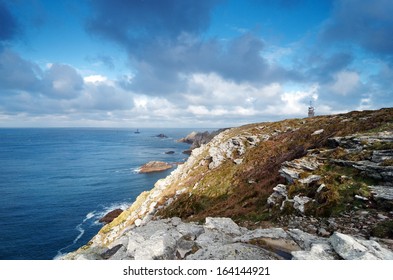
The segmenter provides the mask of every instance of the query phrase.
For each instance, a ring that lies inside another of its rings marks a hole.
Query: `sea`
[[[173,169],[162,172],[145,174],[138,173],[138,168],[149,161],[158,160],[172,163],[185,161],[188,156],[182,153],[189,145],[175,141],[190,133],[194,129],[140,128],[138,133],[133,129],[105,128],[0,128],[0,260],[46,260],[55,259],[84,245],[98,232],[103,225],[97,221],[108,212],[118,208],[125,209],[132,204],[141,192],[153,188],[156,181],[169,175]],[[159,134],[166,134],[167,138],[155,137]],[[167,154],[170,150],[175,153]]]

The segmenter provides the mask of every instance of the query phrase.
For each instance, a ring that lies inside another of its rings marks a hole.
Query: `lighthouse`
[[[312,103],[310,100],[310,106],[308,108],[308,117],[310,118],[315,116],[315,110],[313,106],[312,107]]]

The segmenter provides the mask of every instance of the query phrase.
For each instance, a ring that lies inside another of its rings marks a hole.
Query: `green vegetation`
[[[372,235],[381,238],[388,238],[393,239],[393,221],[389,220],[388,221],[384,221],[379,223],[374,227],[372,231]]]
[[[155,200],[158,206],[162,206],[155,215],[163,218],[177,216],[187,221],[203,221],[207,216],[230,217],[243,225],[252,226],[258,224],[273,223],[278,216],[293,213],[293,208],[288,204],[283,211],[269,208],[266,202],[276,184],[286,183],[284,178],[280,176],[279,170],[284,162],[303,157],[312,149],[320,157],[326,159],[325,164],[315,171],[301,174],[302,179],[312,174],[321,175],[321,181],[307,186],[297,183],[289,186],[288,191],[291,198],[297,195],[306,195],[314,200],[306,205],[306,214],[316,216],[334,216],[349,210],[371,207],[382,207],[371,199],[367,201],[356,199],[355,195],[371,198],[368,186],[379,183],[378,181],[365,177],[358,169],[336,165],[333,161],[329,163],[329,159],[340,159],[348,161],[366,160],[372,157],[373,150],[393,149],[392,143],[384,142],[365,143],[363,151],[349,151],[342,148],[327,151],[329,138],[380,132],[393,129],[393,109],[383,109],[378,111],[354,112],[333,116],[321,116],[313,118],[286,120],[280,122],[251,124],[224,131],[218,144],[218,138],[212,141],[219,145],[234,137],[245,139],[249,136],[258,137],[260,141],[257,145],[251,145],[244,139],[246,149],[240,165],[228,159],[215,169],[209,169],[210,157],[208,148],[202,149],[192,165],[184,169],[182,174],[170,181],[169,184]],[[141,206],[149,193],[142,194],[130,208],[100,231],[102,235],[110,234],[114,226],[133,223],[136,217],[128,218],[133,212]],[[174,198],[177,191],[186,189],[183,193],[177,196],[171,204],[165,205],[168,199]],[[317,193],[320,183],[326,184],[324,188]],[[391,161],[387,160],[382,165],[392,165]],[[312,135],[316,131],[322,129],[323,133]],[[382,231],[387,225],[381,226],[376,231]]]

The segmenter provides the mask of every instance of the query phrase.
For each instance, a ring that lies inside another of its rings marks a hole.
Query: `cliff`
[[[88,244],[64,257],[70,259],[278,259],[286,258],[303,259],[393,259],[393,183],[393,108],[303,119],[294,119],[277,122],[252,124],[223,131],[206,144],[193,150],[190,157],[167,177],[156,182],[153,190],[141,193],[132,206],[104,227]]]

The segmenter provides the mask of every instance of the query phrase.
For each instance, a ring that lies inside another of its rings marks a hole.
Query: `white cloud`
[[[330,89],[334,92],[342,95],[346,95],[354,91],[359,84],[360,80],[360,77],[358,73],[353,71],[347,71],[345,70],[340,72],[335,75],[335,81],[330,85]]]
[[[102,83],[108,81],[108,78],[102,75],[89,75],[91,76],[87,76],[83,78],[85,83]]]
[[[257,101],[277,97],[281,90],[281,85],[277,83],[274,83],[258,87],[248,82],[238,83],[232,80],[227,80],[215,73],[205,74],[199,73],[197,74],[193,74],[187,77],[188,83],[188,91],[185,95],[186,100],[193,105],[204,105],[206,106],[214,104],[225,106],[235,106],[237,105],[248,106],[252,103]]]
[[[263,110],[264,114],[279,115],[287,116],[290,115],[306,115],[306,110],[308,106],[308,103],[312,98],[315,102],[318,98],[319,85],[313,83],[309,88],[304,90],[288,91],[283,91],[280,95],[279,101],[277,101],[271,104],[267,105],[265,110]]]
[[[371,109],[372,107],[372,101],[371,97],[364,97],[366,98],[361,98],[359,106],[357,109],[358,110],[364,110]]]

